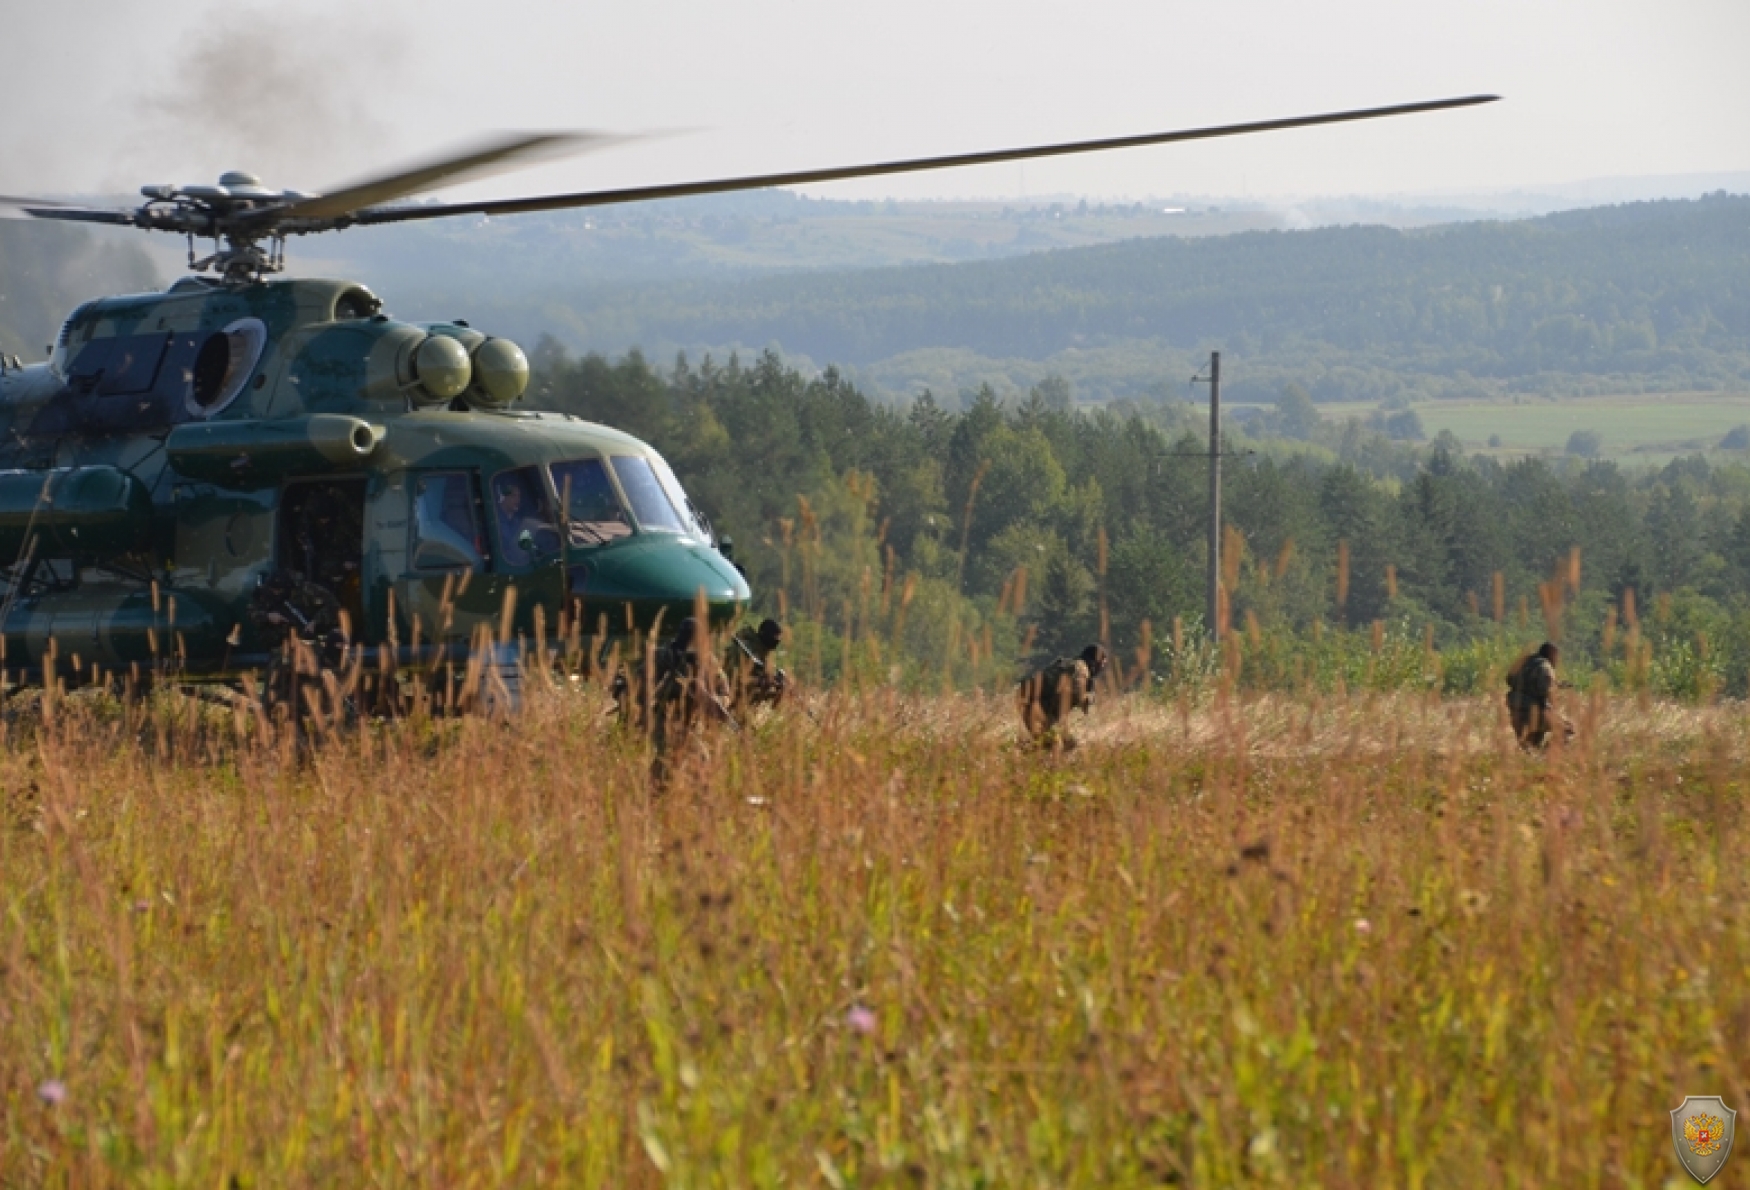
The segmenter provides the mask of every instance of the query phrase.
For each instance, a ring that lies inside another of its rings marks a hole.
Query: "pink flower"
[[[1371,924],[1369,920],[1364,918],[1355,919],[1354,927],[1357,932],[1363,935],[1371,933]]]
[[[36,1091],[38,1097],[45,1105],[55,1106],[64,1102],[67,1096],[67,1087],[63,1081],[56,1079],[50,1079],[40,1084]]]
[[[869,1008],[859,1003],[851,1007],[846,1016],[846,1025],[855,1032],[866,1036],[871,1035],[877,1030],[877,1019],[875,1013]]]

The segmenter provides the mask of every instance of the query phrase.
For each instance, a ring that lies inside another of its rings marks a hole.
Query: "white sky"
[[[142,182],[209,181],[225,168],[251,168],[275,184],[317,190],[502,129],[680,130],[655,141],[497,178],[452,195],[505,195],[683,180],[1134,133],[1481,92],[1505,95],[1496,106],[1360,125],[816,188],[835,197],[1222,194],[1267,197],[1528,188],[1590,178],[1750,170],[1750,0],[1059,0],[882,0],[706,0],[281,1],[4,0],[4,65],[0,69],[0,194],[130,192]]]

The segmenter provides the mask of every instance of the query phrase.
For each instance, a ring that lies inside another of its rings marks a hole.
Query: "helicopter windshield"
[[[607,474],[601,459],[582,459],[552,464],[551,468],[552,480],[565,513],[571,545],[582,547],[598,545],[632,534],[632,527],[625,509]]]
[[[683,513],[685,518],[691,521],[697,534],[708,542],[713,540],[711,528],[703,514],[685,493],[678,479],[664,459],[658,456],[651,460],[658,479],[675,508]]]
[[[690,530],[686,521],[671,501],[657,477],[649,460],[643,457],[617,455],[612,457],[613,470],[631,506],[639,527],[646,532],[663,532],[685,534]]]

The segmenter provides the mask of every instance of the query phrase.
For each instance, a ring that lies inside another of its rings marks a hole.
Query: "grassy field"
[[[373,726],[313,750],[242,741],[228,713],[165,705],[141,722],[100,706],[11,719],[0,747],[0,1185],[1033,1185],[1654,1186],[1676,1175],[1666,1113],[1690,1092],[1750,1104],[1750,835],[1743,816],[1750,722],[1741,706],[1692,709],[1600,696],[1574,707],[1579,743],[1541,758],[1513,749],[1496,700],[1387,697],[1106,702],[1063,761],[1019,749],[1006,699],[835,693],[691,748],[666,793],[651,795],[643,746],[613,730],[596,693],[541,694],[519,720]],[[1747,1184],[1742,1157],[1715,1184]]]
[[[1750,422],[1750,395],[1709,393],[1549,399],[1528,397],[1520,401],[1436,401],[1415,404],[1428,437],[1449,429],[1471,450],[1508,455],[1562,452],[1574,430],[1597,430],[1603,437],[1603,456],[1659,464],[1676,455],[1714,451],[1727,431]],[[1377,405],[1340,403],[1320,406],[1320,413],[1328,419],[1369,416]],[[1490,447],[1491,436],[1500,436],[1500,447]]]

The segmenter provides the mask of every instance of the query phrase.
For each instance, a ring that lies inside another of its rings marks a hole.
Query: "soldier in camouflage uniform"
[[[318,679],[323,669],[336,669],[343,663],[348,645],[342,625],[341,606],[331,591],[322,585],[308,581],[298,571],[276,570],[263,577],[252,596],[248,615],[273,653],[264,679],[268,701],[303,710],[302,689],[306,682]]]
[[[295,577],[307,586],[324,589],[338,610],[351,609],[347,616],[357,615],[362,602],[360,563],[363,535],[363,500],[349,497],[343,489],[330,483],[305,486],[291,541]],[[344,618],[333,626],[341,628]],[[346,625],[355,630],[358,625]]]
[[[1527,750],[1543,748],[1555,727],[1560,726],[1566,740],[1574,735],[1573,727],[1552,706],[1552,692],[1560,685],[1555,672],[1560,650],[1554,643],[1544,642],[1535,652],[1523,658],[1510,669],[1507,678],[1508,692],[1506,698],[1512,726],[1520,745]]]
[[[1017,705],[1025,727],[1034,743],[1052,750],[1071,750],[1077,745],[1064,723],[1071,711],[1078,709],[1090,714],[1094,699],[1094,685],[1107,663],[1107,652],[1098,644],[1090,644],[1076,658],[1059,658],[1022,681],[1017,688]]]
[[[774,654],[783,642],[784,629],[776,620],[766,619],[757,628],[745,627],[735,634],[726,650],[722,671],[729,692],[731,709],[738,710],[763,704],[778,705],[788,689],[788,675],[774,664]]]
[[[650,685],[648,700],[643,692],[645,669],[640,665],[636,674],[623,666],[610,687],[621,720],[649,733],[654,749],[651,777],[658,786],[665,784],[673,768],[672,752],[695,734],[695,728],[702,723],[721,723],[736,726],[728,705],[729,692],[722,675],[714,666],[707,673],[700,659],[710,657],[699,646],[701,633],[696,620],[690,617],[682,621],[671,640],[654,650],[649,669]]]
[[[294,635],[311,643],[325,643],[341,630],[340,604],[331,591],[319,584],[307,581],[299,571],[278,570],[263,577],[250,601],[249,616],[271,648],[277,648]]]

